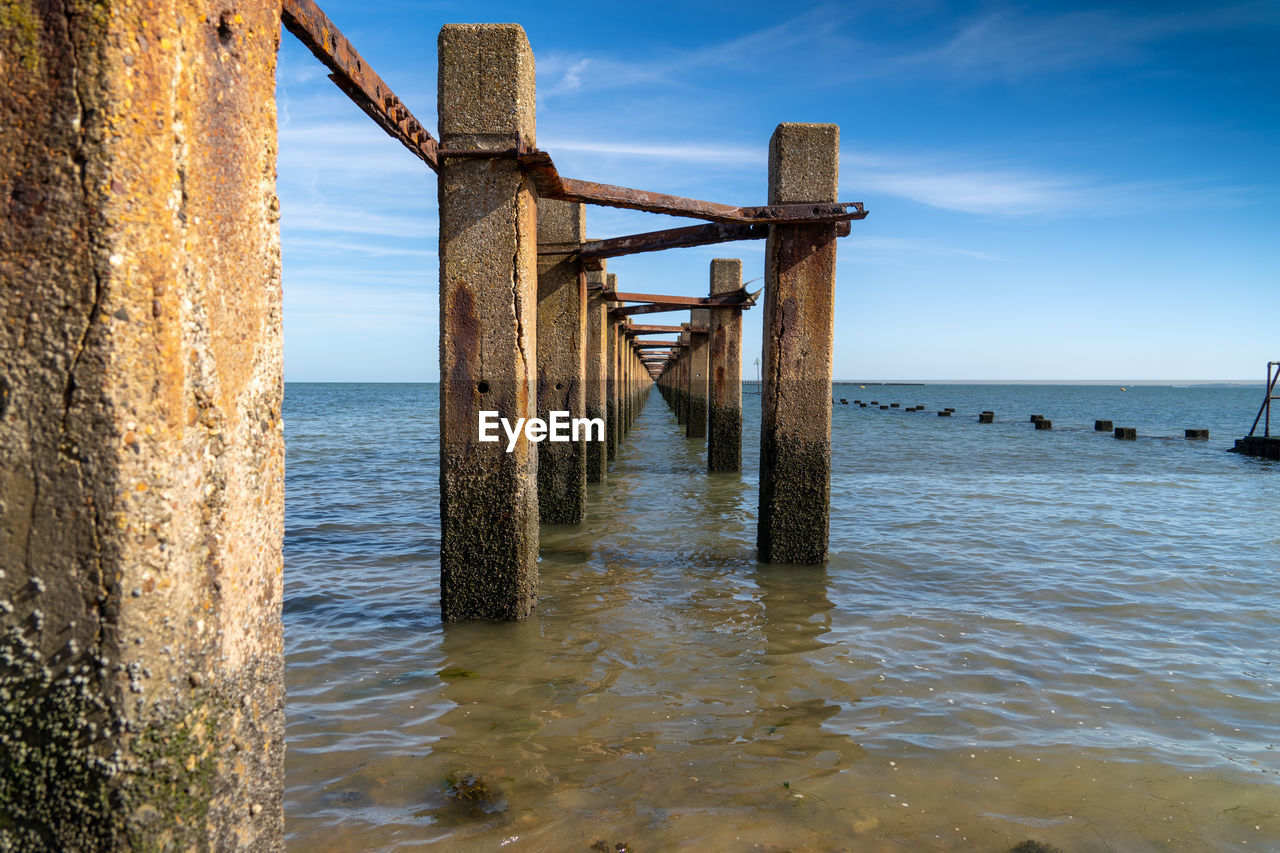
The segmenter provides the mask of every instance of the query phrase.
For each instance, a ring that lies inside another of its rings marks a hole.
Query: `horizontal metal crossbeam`
[[[437,142],[373,69],[368,66],[358,52],[312,0],[283,0],[281,15],[282,24],[310,50],[331,72],[330,79],[387,133],[401,143],[434,170],[438,170]]]

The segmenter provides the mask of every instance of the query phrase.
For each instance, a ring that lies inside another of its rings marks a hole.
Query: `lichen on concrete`
[[[41,61],[40,36],[40,25],[37,12],[32,8],[31,0],[0,0],[0,70],[4,71],[7,78],[19,68],[28,72],[34,72],[39,69]]]

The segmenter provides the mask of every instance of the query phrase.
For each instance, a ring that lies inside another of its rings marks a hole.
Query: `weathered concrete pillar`
[[[608,315],[606,347],[607,366],[606,395],[606,451],[607,461],[615,460],[620,437],[618,395],[619,384],[618,377],[618,330],[619,318],[611,311]],[[606,281],[608,290],[612,292],[616,290],[616,274],[607,274]]]
[[[718,307],[710,310],[709,355],[710,389],[708,443],[708,470],[713,471],[741,471],[742,422],[741,344],[742,328],[742,309],[738,307]],[[742,287],[742,264],[740,259],[716,259],[711,262],[710,277],[710,294],[736,291]]]
[[[586,302],[586,275],[575,255],[545,255],[538,259],[537,341],[537,408],[540,417],[549,424],[552,411],[569,412],[569,418],[583,418],[585,410]],[[544,523],[576,524],[584,519],[586,500],[586,437],[581,432],[578,439],[561,442],[546,440],[537,445],[540,520]],[[538,202],[537,219],[539,243],[580,243],[585,240],[585,205],[545,199]]]
[[[441,589],[445,620],[509,620],[529,616],[537,600],[538,503],[536,450],[522,437],[508,454],[505,441],[479,442],[478,412],[495,411],[511,421],[536,416],[536,208],[533,194],[514,159],[444,158],[438,177],[440,245]],[[534,59],[523,30],[516,25],[448,25],[439,32],[438,105],[442,148],[507,151],[520,141],[535,143]]]
[[[276,164],[275,74],[280,2],[243,0],[233,14],[212,3],[172,4],[0,3],[0,64],[6,76],[0,108],[0,555],[0,850],[98,850],[144,849],[283,850],[283,691],[281,611],[283,480],[281,301]]]
[[[675,391],[676,399],[675,408],[678,425],[687,425],[689,410],[689,397],[688,390],[689,384],[688,373],[690,333],[689,329],[690,323],[681,323],[682,329],[679,338],[680,346],[677,359]]]
[[[836,228],[835,224],[771,225],[766,247],[760,488],[757,543],[760,560],[775,563],[821,563],[827,559],[829,528],[830,452],[834,292],[836,261]],[[770,140],[769,197],[770,204],[833,202],[837,200],[839,144],[837,126],[829,124],[780,124]]]
[[[620,380],[618,396],[619,412],[619,441],[626,437],[630,426],[630,409],[631,403],[630,388],[631,384],[630,367],[631,340],[626,330],[630,323],[630,317],[624,317],[619,328],[619,340],[617,352],[618,358],[618,369]]]
[[[587,273],[588,292],[586,349],[585,356],[585,388],[584,403],[588,418],[599,418],[607,420],[607,409],[606,385],[608,376],[607,357],[608,302],[600,290],[605,283],[605,273],[592,271]],[[607,442],[591,441],[586,443],[586,478],[589,483],[605,481],[607,471]]]
[[[710,313],[709,309],[692,309],[691,313],[689,359],[689,405],[686,428],[686,438],[705,438],[707,433],[707,420],[709,385],[709,335]]]
[[[628,434],[634,421],[637,402],[636,395],[636,359],[634,345],[634,338],[629,338],[626,352],[627,358],[627,404],[626,423]]]

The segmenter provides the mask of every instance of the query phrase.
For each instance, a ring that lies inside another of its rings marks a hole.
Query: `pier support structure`
[[[618,348],[620,385],[619,394],[619,421],[620,427],[619,438],[620,442],[629,432],[631,419],[632,395],[631,359],[632,351],[631,338],[628,329],[630,322],[630,316],[623,318],[619,328],[619,341]]]
[[[675,366],[676,376],[676,400],[675,411],[678,425],[687,426],[689,413],[689,379],[688,375],[689,355],[691,344],[690,323],[681,323],[682,330],[679,337],[680,346]]]
[[[275,76],[280,2],[242,0],[233,15],[214,3],[140,5],[5,3],[0,43],[7,83],[0,110],[0,380],[0,848],[17,850],[282,849],[284,696],[281,618],[283,507],[281,296],[276,169]]]
[[[686,427],[686,438],[705,438],[707,434],[709,351],[710,309],[691,309],[690,314],[690,345],[688,349],[689,370],[688,375],[688,413]]]
[[[829,535],[830,445],[834,297],[837,227],[833,223],[771,225],[766,246],[760,487],[757,546],[762,562],[820,564],[827,559]],[[839,133],[836,124],[780,124],[771,138],[769,156],[769,204],[834,203],[838,187]]]
[[[516,160],[503,155],[523,142],[532,145],[535,137],[534,59],[523,30],[517,25],[448,25],[439,35],[438,111],[442,148],[469,152],[470,157],[441,157],[438,182],[440,233],[441,594],[445,620],[511,620],[530,615],[537,598],[538,495],[536,450],[523,437],[508,454],[504,442],[478,442],[478,412],[493,410],[511,421],[536,416],[537,239],[535,197]]]
[[[618,368],[619,358],[619,327],[621,318],[609,310],[608,315],[606,348],[607,364],[606,397],[606,457],[609,462],[616,458],[620,437],[619,412],[619,397],[620,381]],[[606,274],[606,289],[611,292],[616,290],[616,274]]]
[[[583,418],[585,410],[586,312],[587,306],[586,273],[575,255],[541,255],[538,261],[537,335],[537,415],[549,424],[551,411],[568,412],[570,418]],[[539,510],[542,523],[576,524],[584,519],[586,500],[586,437],[581,433],[575,441],[543,441],[537,445]],[[537,230],[539,243],[582,242],[585,238],[585,205],[546,199],[537,204]]]
[[[587,304],[586,343],[584,361],[585,371],[584,404],[588,418],[599,418],[607,421],[607,340],[609,320],[607,298],[602,291],[605,284],[605,271],[587,272],[588,297]],[[607,476],[607,443],[603,441],[588,441],[585,447],[586,479],[588,483],[603,482]]]
[[[707,457],[709,471],[741,471],[742,435],[742,397],[741,364],[742,310],[736,306],[710,308],[709,355],[710,395]],[[742,262],[738,259],[713,259],[710,269],[710,295],[740,290],[742,286]]]

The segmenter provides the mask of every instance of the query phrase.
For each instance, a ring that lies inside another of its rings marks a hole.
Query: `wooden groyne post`
[[[738,305],[710,308],[709,355],[710,387],[708,440],[707,454],[709,471],[741,471],[742,419],[741,343],[742,331],[742,309]],[[742,262],[738,259],[714,259],[710,266],[710,295],[742,290]]]
[[[283,514],[281,293],[276,166],[275,74],[281,5],[270,0],[245,0],[230,7],[195,2],[179,17],[169,5],[7,3],[0,43],[7,81],[0,102],[0,319],[0,847],[15,850],[282,850],[284,697],[281,618]]]
[[[760,486],[757,545],[760,560],[773,563],[821,563],[827,559],[829,526],[831,396],[837,228],[834,223],[771,225],[766,245]],[[769,204],[835,202],[838,186],[839,132],[833,124],[779,124],[771,139],[769,153]]]
[[[537,415],[549,424],[551,412],[567,412],[571,419],[585,416],[585,395],[587,303],[586,272],[575,255],[539,255],[538,260],[537,337]],[[583,432],[577,438],[562,442],[542,441],[537,447],[539,513],[542,523],[576,524],[585,517],[587,470],[587,441]],[[537,230],[539,243],[579,243],[585,240],[585,204],[543,199],[537,203]]]
[[[523,30],[516,25],[448,25],[439,34],[438,111],[442,149],[465,152],[465,156],[441,156],[439,165],[441,392],[441,588],[443,617],[447,620],[510,620],[529,616],[537,598],[538,494],[536,450],[523,437],[509,454],[503,442],[478,442],[478,415],[485,409],[511,420],[536,416],[537,232],[534,195],[516,160],[504,153],[535,140],[534,59]]]

